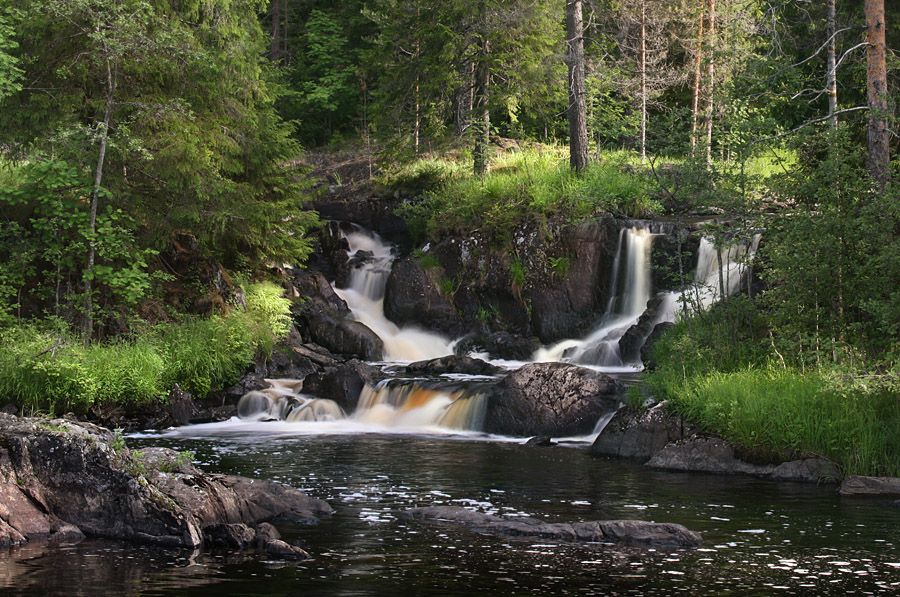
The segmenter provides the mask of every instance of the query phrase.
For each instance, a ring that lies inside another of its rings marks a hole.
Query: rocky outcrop
[[[590,433],[601,416],[618,408],[622,385],[610,377],[592,370],[562,363],[535,363],[526,365],[511,373],[498,384],[489,395],[485,418],[485,431],[489,433],[517,436],[547,435],[559,437]]]
[[[875,477],[851,475],[845,478],[839,489],[840,496],[900,496],[900,478],[892,477]]]
[[[129,451],[120,436],[95,425],[60,419],[22,419],[0,413],[0,546],[20,545],[34,538],[67,541],[86,535],[189,548],[226,544],[233,547],[257,547],[287,557],[303,557],[303,551],[282,542],[263,522],[277,518],[309,523],[332,511],[327,503],[275,482],[201,473],[181,455],[163,448],[138,452]]]
[[[402,517],[414,520],[436,522],[449,522],[462,524],[477,532],[531,540],[548,540],[566,542],[609,543],[646,547],[681,548],[702,545],[702,535],[679,524],[649,522],[637,520],[619,520],[564,523],[549,523],[533,518],[518,518],[509,519],[477,512],[460,507],[441,506],[412,509],[401,513]]]
[[[779,481],[834,482],[840,477],[840,470],[834,463],[821,459],[805,459],[776,464],[759,465],[748,463],[736,458],[733,447],[722,439],[716,438],[692,437],[669,444],[650,459],[647,465],[651,467],[669,470],[731,474],[747,474]]]
[[[452,373],[481,376],[491,376],[499,374],[503,369],[479,359],[463,356],[452,355],[429,360],[413,362],[406,366],[407,373],[415,375],[430,375],[434,376]]]
[[[384,313],[388,319],[399,325],[414,325],[450,336],[457,336],[465,332],[465,327],[450,300],[444,296],[435,281],[431,278],[418,260],[411,256],[406,256],[394,262],[386,284],[384,300]]]
[[[294,305],[291,310],[294,323],[302,336],[309,341],[319,345],[331,352],[340,355],[354,356],[366,360],[381,360],[383,353],[383,343],[375,333],[363,324],[351,319],[350,311],[346,304],[335,292],[321,272],[305,271],[299,273],[294,280],[294,285],[298,292],[305,300]]]
[[[670,413],[665,409],[667,402],[663,402],[644,410],[624,408],[619,410],[597,437],[591,448],[592,454],[615,456],[646,461],[658,453],[670,443],[684,438],[696,431],[680,417]]]

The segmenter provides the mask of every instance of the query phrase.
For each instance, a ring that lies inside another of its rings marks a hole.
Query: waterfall
[[[652,296],[650,252],[655,235],[646,226],[621,229],[612,268],[609,296],[605,312],[592,332],[584,338],[565,340],[537,351],[534,357],[535,361],[562,361],[596,367],[607,372],[632,372],[642,367],[640,361],[626,362],[621,353],[619,342],[629,329],[640,321]],[[756,251],[761,235],[757,234],[747,242],[736,242],[718,249],[706,236],[701,239],[694,282],[683,291],[660,293],[658,313],[653,323],[674,322],[686,306],[698,310],[708,308],[723,296],[735,294],[746,280],[750,269],[749,262]]]
[[[416,361],[436,358],[453,354],[452,343],[440,335],[409,326],[400,328],[385,317],[383,304],[386,284],[394,258],[393,248],[376,234],[358,230],[344,235],[349,245],[349,259],[365,258],[363,263],[353,268],[348,277],[346,289],[335,288],[335,292],[346,302],[355,319],[367,326],[382,339],[384,346],[384,359],[390,361]]]
[[[477,431],[482,428],[486,402],[484,395],[475,390],[454,388],[426,387],[416,382],[387,380],[374,387],[366,385],[361,392],[356,410],[349,416],[332,400],[313,398],[299,393],[303,383],[296,380],[267,380],[271,387],[263,390],[249,392],[240,399],[237,410],[240,418],[246,421],[267,421],[280,420],[290,423],[305,422],[333,423],[344,429],[363,429],[369,431],[383,429],[416,430],[423,431],[441,428],[446,430]]]
[[[620,230],[613,266],[607,308],[598,325],[587,337],[579,340],[565,340],[549,347],[538,350],[534,357],[534,361],[564,361],[579,364],[594,365],[608,371],[624,370],[633,372],[634,368],[622,360],[618,342],[631,326],[635,324],[646,309],[651,295],[651,270],[650,251],[654,235],[645,227],[633,227]]]
[[[756,234],[749,241],[733,243],[717,251],[714,243],[704,236],[701,240],[694,282],[685,290],[673,292],[668,292],[663,295],[657,318],[655,323],[675,322],[687,308],[694,311],[707,309],[721,298],[723,289],[725,298],[738,292],[750,273],[750,262],[756,251],[761,238],[761,234]],[[722,258],[721,279],[719,253]]]

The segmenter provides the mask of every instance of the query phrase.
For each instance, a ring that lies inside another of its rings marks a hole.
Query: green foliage
[[[569,168],[564,148],[546,148],[517,152],[496,160],[493,167],[485,177],[477,177],[460,173],[441,184],[418,200],[401,206],[397,211],[405,220],[419,242],[427,238],[438,238],[451,233],[467,233],[477,229],[487,233],[500,245],[507,243],[515,226],[528,221],[538,221],[556,215],[576,221],[604,212],[631,216],[646,215],[659,210],[660,206],[650,198],[652,174],[634,167],[636,156],[623,152],[606,152],[600,164],[592,164],[578,175]],[[433,170],[453,171],[450,166],[430,160]],[[423,167],[414,165],[413,172]]]
[[[235,311],[223,317],[189,319],[178,324],[162,324],[144,331],[131,341],[119,340],[85,346],[63,330],[42,329],[27,325],[0,328],[0,340],[5,349],[0,352],[0,394],[33,411],[84,412],[98,404],[140,405],[165,399],[174,382],[201,399],[211,391],[236,381],[249,365],[257,351],[270,351],[275,340],[286,334],[289,323],[289,301],[281,297],[281,288],[269,282],[249,286],[247,292],[247,311]]]
[[[550,266],[562,280],[567,277],[571,264],[571,258],[568,256],[562,256],[558,257],[550,257],[549,262]]]
[[[27,164],[17,172],[17,180],[0,190],[0,213],[4,216],[0,228],[0,258],[9,265],[0,274],[0,311],[8,316],[18,311],[23,302],[43,305],[57,315],[68,309],[79,309],[81,305],[77,294],[61,291],[62,286],[89,276],[84,270],[86,249],[91,238],[85,204],[90,194],[89,184],[77,169],[67,162],[48,160]],[[149,290],[152,280],[147,270],[147,260],[156,254],[155,250],[139,247],[133,232],[135,225],[132,219],[120,210],[108,205],[98,215],[93,240],[96,250],[96,261],[91,276],[98,296],[104,297],[100,304],[134,306]]]
[[[838,462],[848,474],[892,476],[900,475],[900,405],[892,392],[837,392],[822,377],[776,366],[769,366],[728,373],[716,372],[692,378],[679,387],[672,387],[669,395],[678,411],[694,422],[732,442],[750,455],[763,459],[786,459],[800,457],[819,456]]]
[[[524,266],[521,260],[517,258],[513,258],[510,263],[509,269],[513,284],[516,288],[521,288],[525,281],[525,271]]]

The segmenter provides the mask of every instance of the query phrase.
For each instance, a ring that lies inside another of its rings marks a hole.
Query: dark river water
[[[652,595],[893,594],[900,590],[900,512],[875,500],[839,499],[833,486],[765,482],[751,478],[658,472],[630,462],[590,456],[586,444],[541,448],[475,436],[300,432],[303,427],[278,423],[230,423],[129,438],[130,447],[161,445],[192,451],[203,469],[282,481],[328,501],[337,512],[314,526],[278,525],[287,540],[304,540],[313,560],[297,563],[268,561],[264,555],[164,550],[93,539],[69,547],[36,543],[0,554],[0,594],[133,595],[441,595],[506,594]],[[509,539],[479,534],[462,527],[401,520],[397,514],[408,507],[442,505],[461,505],[506,516],[530,515],[552,522],[628,518],[681,523],[704,534],[704,546],[694,550],[660,551]]]

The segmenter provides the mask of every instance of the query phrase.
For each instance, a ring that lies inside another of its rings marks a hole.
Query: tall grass
[[[645,377],[648,390],[660,398],[668,398],[672,408],[706,431],[720,436],[732,443],[744,457],[760,461],[779,461],[812,456],[824,457],[840,465],[847,474],[900,476],[900,401],[889,386],[873,384],[847,384],[845,378],[859,379],[859,372],[836,371],[825,368],[798,370],[772,349],[763,318],[745,297],[735,297],[725,305],[720,305],[692,321],[679,323],[654,346],[653,355],[658,367]],[[735,328],[736,317],[742,322]]]
[[[677,410],[696,424],[723,437],[741,449],[747,457],[777,461],[801,457],[820,456],[840,464],[847,473],[900,476],[900,403],[895,395],[885,392],[845,394],[832,388],[822,376],[771,365],[763,368],[752,368],[728,373],[714,372],[689,378],[681,383],[667,385],[667,393]]]
[[[84,412],[97,404],[139,405],[164,400],[174,382],[201,399],[211,391],[236,381],[251,363],[257,351],[270,352],[276,339],[288,333],[290,300],[281,297],[281,289],[277,285],[264,283],[247,286],[247,309],[205,319],[193,318],[174,324],[161,324],[145,331],[132,341],[116,341],[85,346],[64,331],[40,329],[29,325],[22,325],[0,329],[0,341],[5,348],[0,353],[0,399],[11,400],[28,412]]]

